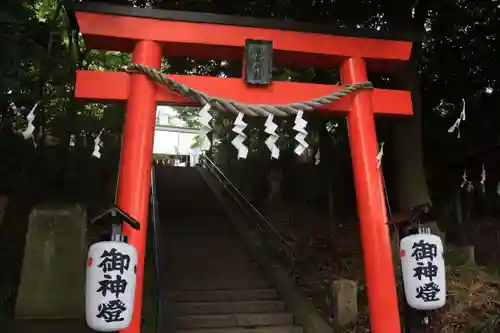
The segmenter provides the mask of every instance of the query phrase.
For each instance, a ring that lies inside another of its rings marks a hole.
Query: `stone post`
[[[358,287],[355,281],[345,279],[341,279],[332,282],[331,291],[333,295],[332,300],[333,298],[334,316],[335,324],[339,326],[345,326],[355,321],[357,318],[359,312],[358,307]]]
[[[18,319],[84,318],[84,304],[86,247],[86,228],[87,220],[85,210],[78,205],[62,205],[58,206],[42,206],[34,208],[30,214],[25,246],[20,283],[16,302],[15,315]]]

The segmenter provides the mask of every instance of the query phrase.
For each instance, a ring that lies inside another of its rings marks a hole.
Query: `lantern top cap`
[[[147,8],[139,8],[128,6],[100,3],[91,2],[89,3],[74,3],[70,5],[73,10],[80,12],[84,12],[113,15],[136,17],[162,20],[177,21],[197,23],[206,23],[246,27],[250,27],[303,32],[352,37],[372,38],[399,41],[411,41],[416,42],[423,39],[411,31],[378,31],[373,29],[359,28],[342,28],[334,25],[322,23],[318,24],[286,20],[264,19],[245,16],[225,15],[200,12],[179,11]]]

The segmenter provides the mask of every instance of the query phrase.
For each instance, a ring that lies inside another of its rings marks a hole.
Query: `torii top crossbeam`
[[[273,41],[273,61],[276,65],[299,67],[323,67],[338,68],[343,60],[354,57],[366,59],[368,70],[389,72],[398,70],[410,57],[412,42],[361,37],[348,37],[315,33],[281,30],[294,28],[309,31],[322,31],[314,25],[236,17],[221,15],[179,12],[97,4],[78,5],[76,15],[87,48],[132,52],[137,41],[150,40],[158,42],[167,57],[182,56],[200,59],[242,60],[246,39],[264,39]],[[289,102],[307,100],[330,93],[341,87],[326,85],[276,81],[267,89],[246,85],[241,79],[172,75],[175,80],[211,95],[253,104],[284,104]],[[118,72],[102,72],[78,71],[76,98],[110,100],[126,100],[128,95],[129,75]],[[382,114],[412,115],[411,95],[408,91],[379,89],[374,89],[372,96],[374,112]],[[166,89],[159,89],[156,96],[158,103],[190,105],[194,103]],[[344,99],[324,108],[333,111],[349,111],[349,103]]]
[[[76,18],[88,48],[133,52],[133,62],[159,69],[162,57],[184,56],[199,59],[217,59],[226,60],[243,59],[246,39],[273,41],[273,62],[279,66],[340,68],[343,85],[367,80],[367,71],[395,72],[410,58],[412,42],[407,40],[387,40],[374,35],[361,35],[359,30],[347,31],[337,29],[333,31],[312,25],[208,14],[145,9],[92,3],[75,5]],[[400,326],[391,247],[387,226],[387,218],[379,167],[376,160],[378,149],[374,118],[374,114],[400,115],[412,115],[411,93],[407,91],[375,89],[357,92],[322,108],[325,111],[345,112],[347,116],[368,293],[372,333],[401,333]],[[157,103],[191,105],[195,103],[157,84],[144,75],[121,72],[77,71],[76,98],[90,100],[127,101],[118,189],[118,206],[144,225],[138,231],[124,225],[124,231],[129,243],[137,248],[138,256],[135,310],[131,325],[122,332],[140,333],[144,262],[152,148]],[[247,85],[242,79],[199,76],[171,75],[175,80],[210,95],[251,104],[282,104],[312,99],[339,90],[338,86],[276,81],[266,87]]]

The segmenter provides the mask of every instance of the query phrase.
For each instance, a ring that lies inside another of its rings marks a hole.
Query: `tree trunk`
[[[411,73],[411,66],[408,73],[403,76],[410,86],[412,91],[414,115],[410,118],[398,121],[395,125],[394,136],[395,140],[393,144],[396,164],[396,189],[398,205],[400,209],[406,209],[420,204],[431,203],[429,191],[426,180],[423,158],[422,117],[420,88],[417,73]],[[414,82],[408,82],[409,79]]]
[[[410,90],[412,94],[414,116],[410,118],[399,121],[395,128],[393,147],[396,159],[396,189],[399,209],[406,209],[420,204],[431,203],[429,191],[426,180],[423,157],[422,118],[422,106],[420,82],[417,66],[421,52],[421,42],[415,42],[412,49],[411,60],[394,78],[398,85]],[[390,13],[392,28],[411,28],[418,38],[425,34],[424,24],[431,4],[430,0],[420,0],[413,9],[411,1],[405,1],[393,7]]]

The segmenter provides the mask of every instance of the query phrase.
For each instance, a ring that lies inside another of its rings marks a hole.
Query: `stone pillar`
[[[341,279],[332,282],[331,291],[333,295],[334,319],[336,325],[343,326],[350,324],[356,320],[359,312],[358,307],[358,290],[357,283],[354,281],[345,279]]]
[[[85,264],[87,248],[86,241],[86,211],[78,205],[61,205],[59,206],[42,206],[34,208],[30,214],[25,246],[21,276],[16,303],[15,316],[20,319],[37,318],[41,319],[60,318],[84,318],[85,270]]]
[[[472,264],[474,265],[476,264],[475,255],[475,247],[471,245],[469,245],[463,247],[464,255],[468,264]]]
[[[458,246],[450,247],[447,259],[447,263],[453,266],[470,265],[476,265],[475,254],[475,247],[471,245],[467,245],[465,246]]]

